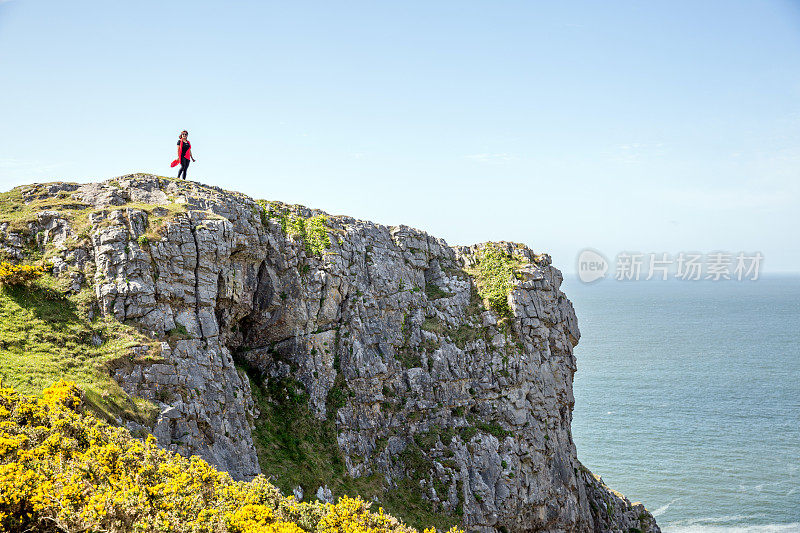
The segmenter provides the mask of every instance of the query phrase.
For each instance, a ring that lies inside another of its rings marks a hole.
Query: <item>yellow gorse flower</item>
[[[6,262],[0,262],[0,285],[12,286],[19,285],[28,285],[43,275],[46,271],[45,267],[34,265],[29,265],[23,264],[17,265]]]
[[[132,438],[127,430],[110,426],[88,414],[82,414],[82,392],[71,382],[61,381],[44,392],[43,399],[28,398],[0,385],[0,532],[29,531],[71,531],[225,533],[412,533],[416,531],[380,510],[375,514],[361,498],[343,497],[335,504],[297,502],[293,497],[285,497],[261,475],[249,482],[238,482],[196,456],[185,458],[157,447],[153,436],[148,436],[143,442]],[[461,533],[454,529],[448,533]]]

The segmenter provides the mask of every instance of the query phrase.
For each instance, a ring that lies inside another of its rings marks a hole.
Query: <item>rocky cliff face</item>
[[[26,199],[58,197],[60,207],[38,213],[25,232],[0,224],[0,239],[7,255],[21,257],[29,240],[47,249],[56,273],[71,280],[75,291],[87,283],[94,288],[100,312],[134,324],[160,344],[160,353],[115,366],[114,376],[128,393],[157,403],[161,413],[151,430],[161,445],[186,455],[197,454],[242,479],[271,466],[257,455],[252,429],[260,417],[245,370],[268,382],[288,379],[302,388],[312,416],[335,423],[336,442],[349,478],[379,477],[387,491],[411,483],[435,512],[452,516],[470,531],[659,531],[649,512],[607,488],[579,463],[570,430],[573,404],[574,347],[581,338],[572,305],[560,289],[562,277],[547,255],[537,255],[525,246],[505,242],[458,248],[410,227],[388,227],[299,207],[255,202],[244,195],[198,184],[145,175],[132,175],[98,184],[55,184],[32,186],[22,191]],[[488,246],[513,263],[504,313],[484,304],[476,289]]]

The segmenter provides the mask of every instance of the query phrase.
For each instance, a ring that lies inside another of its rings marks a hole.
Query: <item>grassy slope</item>
[[[25,393],[35,394],[62,378],[74,381],[85,390],[89,404],[107,419],[120,415],[139,420],[151,418],[153,406],[147,402],[130,398],[110,377],[107,364],[116,358],[126,356],[132,346],[147,344],[151,342],[133,328],[108,318],[88,320],[87,311],[92,296],[88,288],[76,296],[66,297],[55,288],[56,282],[47,275],[31,287],[0,287],[0,375],[4,382]],[[92,339],[103,341],[96,347]]]

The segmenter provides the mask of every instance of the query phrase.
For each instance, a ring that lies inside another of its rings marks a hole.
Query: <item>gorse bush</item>
[[[23,264],[17,265],[6,262],[0,262],[0,285],[9,286],[29,285],[34,281],[41,277],[46,271],[45,267],[34,265],[29,265]]]
[[[196,456],[185,458],[158,448],[152,435],[143,442],[132,438],[126,429],[112,427],[83,412],[82,393],[74,384],[62,381],[45,391],[43,399],[30,398],[0,385],[0,532],[40,531],[178,532],[289,533],[410,533],[415,531],[380,510],[376,513],[370,512],[367,504],[359,498],[342,497],[336,504],[300,503],[292,497],[285,497],[261,475],[249,482],[237,482]]]

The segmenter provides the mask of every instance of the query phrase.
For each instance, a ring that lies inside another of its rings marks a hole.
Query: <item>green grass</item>
[[[438,286],[432,283],[426,283],[425,288],[425,292],[428,298],[432,300],[453,296],[453,294],[443,290]]]
[[[465,349],[466,345],[481,338],[487,338],[486,328],[480,327],[473,327],[466,324],[461,324],[456,328],[452,328],[450,332],[450,336],[454,343],[461,349]]]
[[[498,423],[493,421],[489,422],[485,422],[480,420],[475,417],[469,417],[469,421],[479,430],[492,435],[501,440],[510,435],[512,433],[502,428]],[[545,438],[549,438],[546,435]]]
[[[250,376],[254,400],[260,412],[255,424],[254,436],[261,466],[264,472],[274,477],[278,486],[288,494],[299,484],[307,494],[313,494],[319,486],[328,485],[332,490],[339,488],[334,480],[341,480],[345,474],[345,465],[336,441],[336,431],[332,421],[321,421],[314,417],[308,406],[308,399],[301,384],[289,379],[272,379],[264,381],[254,374]]]
[[[109,369],[116,359],[126,358],[130,347],[151,343],[133,328],[120,323],[112,318],[100,318],[90,322],[85,312],[91,303],[92,293],[87,289],[78,295],[69,297],[63,296],[50,276],[46,276],[30,287],[0,287],[0,376],[4,382],[27,394],[38,394],[61,378],[73,381],[86,391],[87,401],[97,413],[107,419],[112,420],[117,416],[147,422],[154,416],[155,406],[143,400],[131,398],[110,377]],[[98,335],[104,342],[96,347],[91,340]]]
[[[75,218],[87,215],[90,211],[90,206],[82,203],[72,198],[71,193],[62,192],[52,197],[40,199],[35,199],[26,205],[23,195],[23,190],[28,191],[34,196],[39,189],[44,190],[44,185],[18,187],[9,191],[0,193],[0,222],[8,222],[9,226],[7,231],[26,234],[30,232],[28,225],[36,220],[37,213],[47,210],[55,210]]]
[[[422,362],[421,355],[417,349],[409,346],[401,346],[395,348],[395,357],[404,368],[408,369],[420,367],[422,366]]]
[[[444,334],[447,329],[446,325],[437,317],[426,317],[421,325],[421,329],[441,335]]]

